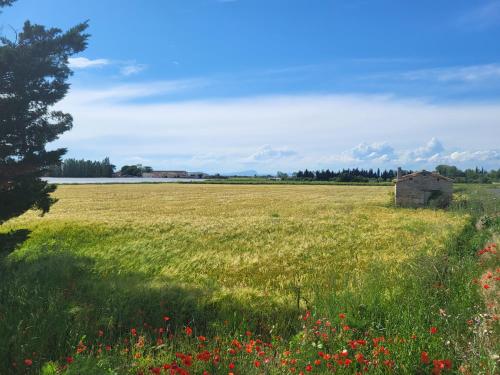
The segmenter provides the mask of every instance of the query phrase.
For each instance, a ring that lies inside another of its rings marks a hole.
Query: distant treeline
[[[60,165],[51,167],[47,174],[50,177],[112,177],[114,171],[116,167],[111,163],[107,156],[103,161],[95,161],[80,159],[82,160],[72,159],[65,159]]]
[[[438,165],[435,170],[442,175],[451,178],[456,182],[471,183],[485,183],[496,182],[500,181],[500,169],[496,170],[487,171],[482,168],[469,169],[461,170],[455,166],[443,165]]]
[[[352,169],[343,169],[338,171],[328,170],[322,170],[310,171],[307,169],[303,171],[300,170],[292,175],[291,179],[306,180],[346,182],[359,182],[382,181],[390,181],[396,177],[397,171],[393,170],[387,170],[361,169],[356,168]],[[409,170],[402,172],[405,174],[413,172]],[[283,175],[277,176],[283,178]]]
[[[338,171],[328,170],[316,170],[316,171],[305,169],[304,171],[300,170],[296,172],[290,177],[284,173],[278,172],[278,176],[282,179],[291,179],[307,181],[325,181],[348,182],[373,182],[392,181],[397,175],[397,170],[363,169],[353,168],[355,169],[343,169]],[[487,171],[482,168],[468,169],[463,171],[454,166],[443,165],[439,165],[434,169],[442,175],[451,178],[456,182],[471,183],[486,183],[500,181],[500,169],[496,170]],[[405,174],[413,173],[413,170],[403,170],[402,173]]]

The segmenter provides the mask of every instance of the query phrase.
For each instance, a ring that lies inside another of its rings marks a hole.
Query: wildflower
[[[432,334],[436,334],[438,332],[438,328],[433,326],[430,328],[430,333]]]
[[[105,347],[106,351],[111,351],[111,347],[112,346],[108,345]]]
[[[305,321],[309,318],[311,314],[310,311],[306,311],[306,312],[302,319]]]
[[[205,350],[205,351],[202,352],[198,354],[196,358],[199,360],[206,362],[208,362],[209,361],[211,357],[211,353],[210,352]]]
[[[67,358],[66,356],[66,361],[69,365],[70,364],[74,361],[73,357],[69,356]]]
[[[347,316],[343,313],[341,313],[338,315],[340,319],[345,319],[346,317]]]
[[[229,369],[231,369],[231,370],[235,368],[235,365],[232,361],[229,365]]]
[[[487,284],[484,284],[483,287],[484,289],[488,289],[491,287]]]
[[[254,362],[254,366],[257,368],[259,368],[261,364],[261,362],[257,360],[255,361]]]
[[[386,360],[383,362],[386,367],[391,368],[394,366],[394,361],[390,360]]]
[[[185,332],[187,336],[191,336],[193,331],[192,332],[192,327],[191,329],[188,325],[185,329]]]
[[[104,336],[104,332],[101,330],[98,331],[98,336],[100,337]]]
[[[350,327],[348,325],[344,325],[343,328],[344,331],[346,331],[350,330]]]
[[[429,362],[429,357],[427,352],[423,351],[421,354],[420,359],[423,364],[428,364]]]
[[[190,355],[188,355],[183,358],[183,362],[184,366],[189,367],[192,365],[192,356]]]
[[[154,367],[150,369],[151,373],[159,375],[161,372],[161,368],[155,367]]]
[[[312,367],[309,363],[305,368],[305,369],[307,372],[311,372],[313,368]]]
[[[361,353],[356,353],[355,357],[358,363],[363,363],[364,361],[364,355]]]
[[[251,337],[252,335],[253,334],[249,331],[246,331],[245,334],[247,337]]]
[[[205,336],[198,336],[198,340],[201,342],[205,342],[207,340]]]
[[[79,354],[85,351],[87,347],[84,345],[82,341],[80,341],[77,347],[77,353]]]
[[[315,365],[317,366],[321,365],[321,360],[320,359],[316,359],[314,362]]]
[[[25,359],[24,362],[25,365],[28,366],[32,366],[33,363],[31,359]]]
[[[136,336],[137,334],[137,330],[134,328],[133,327],[130,331],[132,335],[132,336]]]
[[[352,362],[352,360],[348,358],[346,358],[344,362],[345,367],[348,367]]]

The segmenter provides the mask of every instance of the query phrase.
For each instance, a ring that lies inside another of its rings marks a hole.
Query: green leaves
[[[59,111],[49,110],[65,96],[69,88],[68,78],[72,73],[68,65],[68,58],[86,48],[89,35],[84,32],[89,27],[87,22],[81,23],[64,32],[57,28],[49,28],[26,21],[22,30],[13,41],[3,37],[0,47],[0,223],[21,214],[31,208],[40,209],[42,213],[47,212],[55,200],[49,196],[56,188],[39,179],[51,166],[60,164],[62,155],[67,151],[62,148],[48,152],[45,149],[46,144],[55,140],[63,133],[71,129],[73,120],[72,115]],[[12,1],[0,0],[0,6],[11,5]]]

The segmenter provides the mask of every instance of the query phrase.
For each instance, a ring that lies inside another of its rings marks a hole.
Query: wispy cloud
[[[111,62],[107,59],[96,59],[92,60],[85,57],[77,57],[73,58],[68,58],[70,68],[75,69],[82,69],[100,67],[111,64],[109,63]]]
[[[136,74],[141,72],[147,68],[147,65],[143,64],[131,64],[129,65],[123,66],[120,70],[121,74],[125,76],[128,76]]]
[[[205,86],[209,84],[209,81],[202,79],[191,79],[189,80],[159,81],[128,84],[124,84],[113,86],[85,88],[78,88],[72,91],[70,95],[65,100],[66,104],[79,106],[92,105],[98,103],[104,105],[108,105],[129,100],[158,96],[186,91]]]
[[[134,62],[128,61],[112,60],[104,58],[95,59],[91,59],[84,57],[76,57],[70,58],[68,60],[70,68],[75,69],[81,69],[98,68],[106,66],[112,66],[116,69],[119,69],[120,74],[124,76],[129,76],[137,74],[143,71],[147,68],[147,64],[141,64]]]
[[[492,27],[500,25],[500,0],[491,0],[493,1],[488,1],[484,4],[478,7],[474,8],[468,12],[460,16],[457,21],[459,25],[472,29],[479,30],[483,30]]]
[[[269,145],[264,145],[259,147],[257,151],[248,157],[243,160],[246,162],[255,163],[275,161],[275,160],[280,159],[288,158],[297,155],[297,152],[289,149],[285,147],[281,148],[274,148]]]
[[[476,82],[494,80],[500,80],[500,64],[496,63],[489,64],[466,66],[459,66],[438,68],[418,70],[411,71],[399,74],[400,78],[411,80],[430,80],[442,82]]]

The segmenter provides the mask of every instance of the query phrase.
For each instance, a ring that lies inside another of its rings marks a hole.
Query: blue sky
[[[91,37],[88,50],[71,61],[74,72],[71,92],[57,107],[74,114],[74,128],[53,145],[68,147],[70,157],[98,159],[109,156],[116,165],[142,163],[160,169],[181,169],[226,172],[253,169],[260,172],[291,171],[301,168],[384,167],[431,168],[440,163],[500,169],[500,0],[409,1],[327,0],[223,0],[117,1],[20,0],[0,15],[3,34],[11,35],[9,25],[19,30],[24,20],[64,28],[89,19]]]

